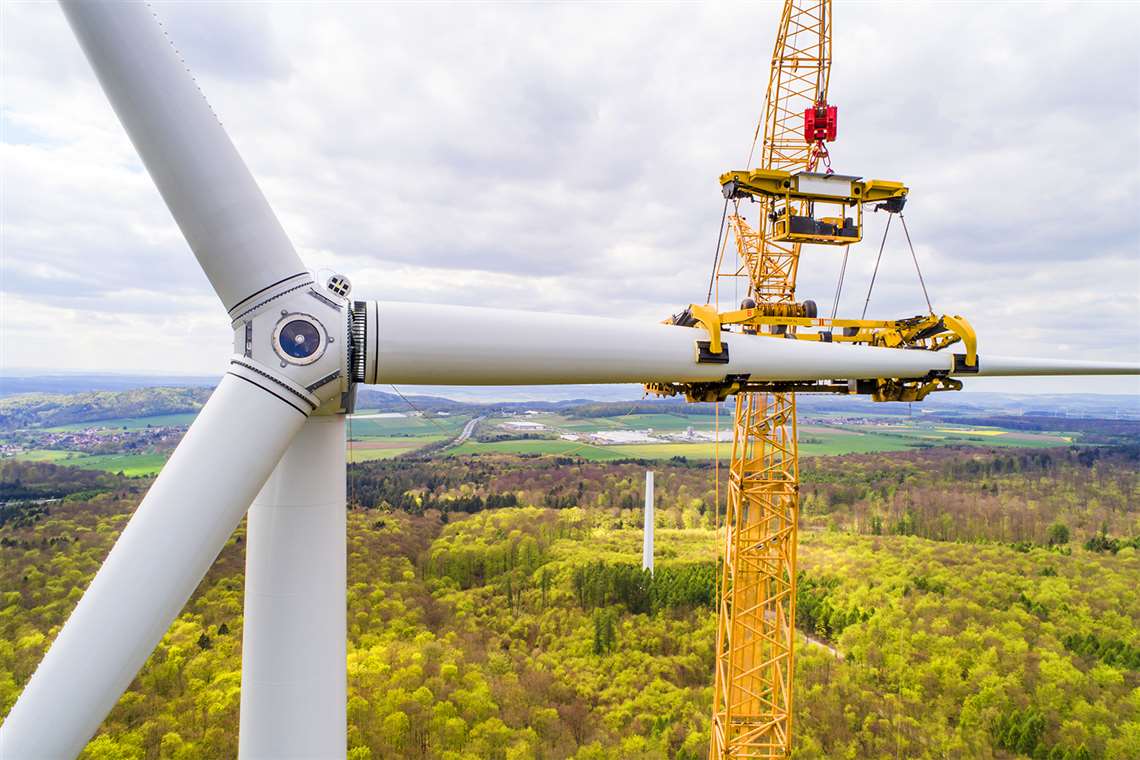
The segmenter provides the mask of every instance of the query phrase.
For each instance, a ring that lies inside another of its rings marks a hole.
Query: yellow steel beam
[[[732,198],[761,196],[765,197],[807,201],[838,202],[851,206],[861,203],[883,202],[888,200],[905,198],[909,190],[902,182],[883,180],[863,180],[857,177],[809,172],[792,172],[773,169],[731,170],[722,174],[719,180],[726,196]]]

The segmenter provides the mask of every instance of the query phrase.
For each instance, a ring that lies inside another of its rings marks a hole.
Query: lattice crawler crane
[[[707,304],[692,304],[669,322],[705,327],[710,341],[698,344],[698,362],[728,362],[725,333],[740,332],[789,339],[940,350],[958,342],[965,350],[953,358],[956,371],[968,373],[977,366],[975,334],[962,316],[928,314],[896,320],[838,319],[839,285],[829,319],[820,317],[816,302],[796,299],[797,274],[803,245],[842,247],[845,272],[849,246],[862,240],[864,206],[900,215],[909,190],[901,183],[833,173],[827,144],[838,136],[838,108],[827,101],[831,62],[831,0],[785,0],[778,30],[764,109],[749,156],[750,169],[727,172],[720,177],[727,222],[738,256],[727,257],[719,239],[715,283],[744,280],[748,294],[737,310],[718,312],[711,285]],[[799,482],[795,392],[862,393],[881,401],[916,401],[933,391],[959,389],[962,384],[947,373],[932,373],[926,377],[815,381],[756,381],[746,376],[729,377],[722,383],[650,384],[646,389],[664,395],[684,394],[690,401],[721,401],[736,396],[717,610],[718,618],[710,758],[785,758],[791,755],[792,736]],[[755,201],[756,222],[746,220],[740,201]]]

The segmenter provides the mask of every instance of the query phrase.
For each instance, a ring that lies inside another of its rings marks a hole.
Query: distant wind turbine
[[[646,471],[643,541],[643,547],[642,568],[652,573],[654,569],[654,474],[652,470]]]

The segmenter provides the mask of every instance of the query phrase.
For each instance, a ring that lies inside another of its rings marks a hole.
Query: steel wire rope
[[[405,403],[424,419],[437,428],[442,431],[445,435],[450,436],[452,432],[442,425],[437,422],[413,404],[393,383],[389,385]]]
[[[713,284],[716,279],[723,253],[723,249],[727,242],[727,238],[724,235],[725,221],[727,217],[727,208],[730,200],[726,198],[723,208],[718,233],[713,265],[710,277],[709,285],[705,303],[709,304],[711,300],[713,291]]]
[[[845,272],[848,261],[850,244],[844,245],[844,254],[838,279],[833,303],[833,307],[830,320],[834,321],[837,315],[838,307],[840,302],[843,285],[845,278]]]
[[[714,577],[715,601],[719,615],[721,588],[720,576],[721,576],[720,564],[722,560],[720,538],[719,534],[720,526],[720,458],[719,454],[720,430],[720,408],[724,401],[717,401],[714,410]],[[716,291],[718,311],[719,309],[719,279],[718,277]]]
[[[355,504],[355,492],[356,472],[352,465],[357,464],[354,460],[354,454],[352,424],[353,414],[347,414],[347,421],[348,484],[349,496],[348,500],[349,504]],[[420,410],[405,397],[395,385],[390,386],[405,403],[423,418],[446,433],[451,434],[445,428],[437,423]]]
[[[874,267],[861,317],[861,319],[865,319],[869,305],[869,303],[876,280],[887,237],[894,214],[888,216],[888,220],[884,232]]]
[[[934,311],[932,305],[925,283],[917,257],[904,216],[900,210],[899,216],[903,226],[904,231],[920,283],[930,314],[934,316]]]
[[[395,385],[389,385],[405,403],[424,419],[445,433],[450,435],[450,431],[431,418],[427,416],[425,412],[416,407]]]

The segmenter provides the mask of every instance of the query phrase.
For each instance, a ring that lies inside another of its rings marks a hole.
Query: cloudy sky
[[[704,296],[722,203],[715,177],[744,163],[762,100],[778,8],[776,4],[577,5],[158,3],[158,13],[306,261],[315,269],[348,273],[358,297],[500,306],[656,320]],[[937,311],[965,314],[979,330],[982,352],[1140,361],[1140,3],[837,3],[831,100],[840,105],[840,136],[831,153],[839,172],[903,180],[912,188],[906,215]],[[216,374],[226,365],[231,337],[224,314],[121,129],[55,4],[6,2],[0,3],[2,91],[2,332],[2,367]],[[869,315],[881,317],[917,314],[923,301],[903,239],[892,232]],[[841,258],[833,249],[806,250],[800,274],[800,295],[830,304]],[[864,244],[853,251],[841,312],[859,314],[883,221],[871,218]],[[977,390],[1140,392],[1132,379],[974,382]]]

